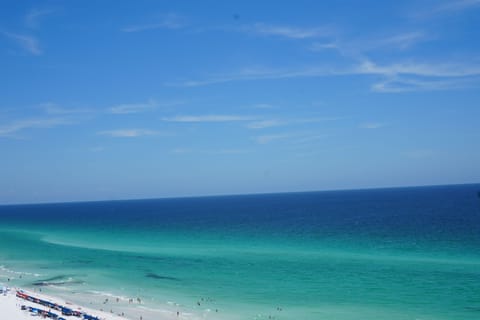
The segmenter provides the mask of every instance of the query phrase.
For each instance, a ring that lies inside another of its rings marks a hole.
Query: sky
[[[2,0],[0,4],[0,204],[197,196],[472,183],[480,182],[480,0],[420,1],[306,1],[223,1],[219,0],[135,1],[31,1]]]

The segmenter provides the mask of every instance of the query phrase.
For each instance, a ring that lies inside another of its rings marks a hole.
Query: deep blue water
[[[278,233],[296,235],[301,234],[314,237],[320,232],[354,231],[384,235],[415,235],[419,230],[424,234],[434,234],[440,237],[447,234],[478,235],[480,218],[480,199],[477,195],[480,185],[462,185],[458,186],[445,186],[320,192],[189,198],[119,201],[0,206],[1,222],[22,224],[65,225],[82,226],[101,225],[105,228],[138,228],[143,230],[176,228],[189,230],[217,229],[242,232]]]
[[[195,304],[199,297],[215,297],[209,308],[221,308],[220,318],[249,319],[261,319],[270,314],[278,319],[361,319],[375,316],[380,319],[479,319],[480,313],[480,184],[469,185],[255,195],[146,200],[0,206],[0,263],[9,277],[23,271],[24,276],[13,280],[24,286],[33,286],[35,281],[56,278],[69,280],[45,289],[57,290],[60,285],[64,293],[101,291],[121,295],[132,291],[162,308],[168,300],[178,302],[183,309],[205,316],[205,310]],[[214,320],[217,314],[208,314]]]

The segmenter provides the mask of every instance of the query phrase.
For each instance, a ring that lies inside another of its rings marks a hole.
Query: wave
[[[331,258],[349,260],[365,260],[382,263],[408,263],[456,265],[475,266],[480,266],[480,258],[477,256],[457,256],[447,253],[437,252],[439,253],[432,252],[430,255],[400,252],[387,248],[369,251],[356,248],[334,249],[326,247],[310,248],[299,246],[285,248],[274,246],[269,246],[261,248],[254,246],[237,246],[237,244],[225,245],[216,245],[215,250],[211,250],[211,246],[207,245],[199,245],[195,248],[171,247],[144,247],[139,244],[134,246],[127,244],[121,246],[88,244],[77,242],[60,240],[44,237],[40,240],[55,245],[72,247],[95,250],[101,250],[131,254],[135,254],[135,257],[141,259],[165,259],[165,256],[178,256],[189,257],[200,256],[204,258],[209,257],[227,257],[231,256],[241,260],[243,256],[248,259],[253,255],[267,259],[274,257],[275,260],[284,260],[300,259],[304,260],[329,259]],[[167,280],[180,280],[167,277],[159,276],[158,278],[153,274],[146,277]],[[164,255],[160,257],[157,255]]]
[[[91,242],[87,243],[82,242],[78,241],[71,241],[55,239],[50,237],[46,235],[40,239],[41,242],[56,245],[58,246],[75,248],[91,250],[98,250],[116,252],[133,253],[137,253],[141,252],[146,253],[154,253],[157,251],[153,250],[147,250],[143,247],[139,245],[140,246],[122,246],[106,245],[92,244]]]
[[[111,298],[115,300],[118,299],[121,301],[126,302],[133,298],[129,297],[128,297],[116,294],[109,292],[93,290],[90,290],[85,292],[103,297]]]
[[[41,279],[33,282],[30,284],[34,286],[45,287],[49,287],[53,286],[57,287],[71,285],[85,284],[85,282],[76,278],[78,276],[74,275],[63,274],[43,279]]]
[[[8,268],[3,265],[0,265],[0,271],[7,272],[5,273],[13,274],[21,276],[25,275],[26,276],[40,277],[41,275],[42,274],[19,271],[12,270]]]

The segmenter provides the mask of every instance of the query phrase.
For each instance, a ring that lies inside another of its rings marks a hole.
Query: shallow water
[[[480,185],[455,186],[218,197],[35,205],[0,206],[0,282],[9,277],[12,283],[70,297],[102,307],[101,302],[107,297],[124,297],[115,308],[133,307],[127,303],[130,296],[142,298],[141,312],[153,318],[156,312],[181,312],[185,318],[234,319],[361,319],[479,319],[480,312],[480,200],[477,196]]]

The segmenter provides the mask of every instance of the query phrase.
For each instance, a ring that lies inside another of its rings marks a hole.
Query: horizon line
[[[367,187],[351,188],[336,188],[328,189],[310,190],[288,191],[266,192],[239,193],[213,194],[196,195],[153,197],[139,198],[117,199],[85,200],[57,201],[14,203],[0,203],[0,207],[15,206],[53,205],[72,204],[80,204],[106,202],[121,202],[140,201],[163,200],[188,199],[210,198],[219,197],[234,197],[251,196],[274,195],[280,195],[306,193],[317,193],[338,192],[359,191],[378,190],[401,189],[419,188],[440,187],[469,186],[480,185],[480,182],[467,182],[465,183],[435,184],[408,185]]]

